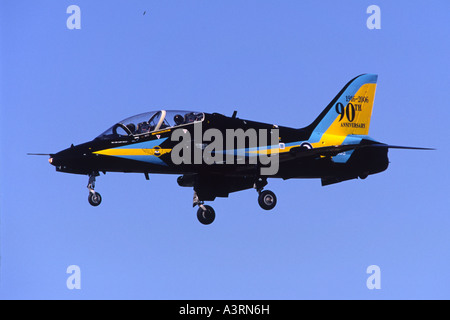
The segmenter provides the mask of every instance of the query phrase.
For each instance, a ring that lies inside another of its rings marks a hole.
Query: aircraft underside
[[[346,163],[334,163],[331,157],[324,157],[318,156],[317,158],[286,163],[280,166],[278,174],[271,176],[260,176],[258,166],[245,164],[231,166],[218,164],[207,166],[186,165],[177,167],[169,166],[164,168],[151,164],[133,160],[116,158],[101,158],[95,163],[84,163],[79,160],[73,162],[77,164],[65,169],[56,167],[58,171],[89,175],[89,203],[94,206],[99,205],[102,199],[100,194],[95,191],[95,181],[100,172],[126,172],[143,173],[148,180],[150,174],[169,174],[180,175],[177,180],[178,186],[194,188],[193,206],[199,206],[198,219],[206,225],[214,221],[215,213],[211,206],[205,205],[204,201],[213,201],[217,197],[228,197],[230,193],[254,188],[258,192],[258,204],[265,210],[271,210],[276,206],[277,200],[276,196],[272,191],[263,189],[268,185],[268,178],[291,179],[303,178],[310,179],[321,179],[323,186],[357,178],[365,179],[369,175],[384,171],[388,168],[387,148],[367,148],[360,150],[356,150]]]

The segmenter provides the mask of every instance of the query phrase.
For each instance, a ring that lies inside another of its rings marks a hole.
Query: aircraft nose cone
[[[56,154],[52,154],[48,160],[49,164],[50,164],[58,168],[58,167],[62,167],[67,165],[70,159],[64,152],[65,151],[63,151]]]
[[[54,154],[51,154],[49,160],[48,160],[50,164],[56,167],[56,171],[62,172],[66,172],[83,174],[88,173],[96,169],[93,165],[92,158],[88,150],[84,150],[87,148],[82,148],[74,146]]]
[[[53,156],[48,159],[48,160],[50,164],[57,167],[57,166],[61,166],[62,165],[61,162],[61,158],[56,156]]]

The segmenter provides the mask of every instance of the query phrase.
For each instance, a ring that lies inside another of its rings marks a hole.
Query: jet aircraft
[[[203,225],[211,224],[215,218],[215,210],[204,201],[212,201],[217,197],[228,197],[230,193],[253,188],[258,192],[258,204],[265,210],[272,210],[277,202],[276,194],[269,190],[265,190],[269,178],[291,179],[296,178],[319,178],[324,186],[358,178],[364,179],[371,175],[385,171],[388,167],[388,149],[411,149],[432,150],[427,148],[404,147],[384,144],[368,136],[378,76],[374,74],[363,74],[349,81],[336,96],[311,124],[303,128],[293,128],[237,118],[236,112],[230,117],[221,114],[191,111],[163,110],[144,113],[120,121],[91,141],[49,155],[49,162],[60,172],[88,175],[89,203],[93,206],[99,206],[103,197],[94,190],[96,178],[102,173],[112,172],[141,173],[149,180],[149,174],[177,174],[179,186],[194,188],[194,207],[198,205],[197,218]],[[226,134],[230,129],[244,134],[244,144],[227,150],[227,144],[221,148],[216,137],[199,141],[195,137],[205,138],[204,134],[211,129],[215,129],[214,133]],[[249,144],[249,129],[257,132],[268,131],[272,139],[258,137],[257,146]],[[197,151],[203,152],[216,142],[214,148],[209,148],[209,156],[222,161],[209,161],[200,153],[200,162],[191,161]],[[266,175],[262,169],[267,169],[269,163],[261,161],[264,155],[270,160],[277,161],[275,171]],[[187,140],[181,145],[181,136],[185,136]],[[224,157],[233,161],[226,164]],[[174,139],[174,132],[178,132],[178,137]]]

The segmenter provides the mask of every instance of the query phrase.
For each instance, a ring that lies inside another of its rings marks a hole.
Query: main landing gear
[[[264,191],[259,192],[258,201],[259,204],[262,209],[267,210],[271,210],[276,206],[277,200],[276,196],[272,191],[268,190],[264,190]]]
[[[197,206],[199,207],[197,211],[197,217],[200,223],[207,225],[211,224],[215,219],[215,213],[214,209],[210,206],[208,205],[204,205],[204,202],[199,200],[198,196],[196,192],[194,192],[193,207]]]
[[[98,172],[94,172],[90,174],[89,175],[89,181],[87,187],[89,190],[89,194],[88,199],[89,203],[93,206],[98,206],[101,204],[102,198],[100,194],[94,190],[95,186],[96,177],[100,175],[99,174]]]
[[[207,225],[211,224],[215,219],[215,212],[213,208],[211,206],[201,204],[203,205],[200,205],[198,210],[197,213],[197,217],[200,223]]]
[[[276,206],[277,202],[277,198],[274,192],[267,190],[262,190],[267,184],[267,180],[259,178],[255,183],[254,187],[258,193],[258,202],[261,208],[265,210],[272,210]],[[204,225],[208,225],[214,222],[216,215],[214,210],[211,206],[203,204],[205,202],[200,200],[196,192],[194,192],[193,207],[198,206],[197,215],[197,220]]]
[[[263,190],[263,189],[267,184],[267,180],[260,178],[255,182],[254,188],[257,190],[258,194],[258,203],[262,209],[267,210],[271,210],[275,207],[277,203],[277,199],[275,193],[269,190]]]

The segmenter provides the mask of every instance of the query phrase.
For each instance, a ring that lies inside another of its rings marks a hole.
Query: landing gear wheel
[[[211,224],[215,219],[215,213],[214,209],[210,206],[206,205],[203,205],[199,207],[199,208],[197,212],[197,217],[200,223],[207,225]],[[203,210],[202,206],[205,208]]]
[[[100,194],[94,191],[95,185],[96,177],[99,176],[99,173],[94,171],[90,174],[89,175],[89,181],[87,187],[89,191],[89,193],[88,200],[91,205],[96,207],[97,206],[101,204],[102,198]]]
[[[90,192],[88,198],[89,203],[93,206],[97,206],[101,204],[102,198],[100,194],[96,192]]]
[[[261,191],[258,197],[258,202],[262,209],[266,210],[270,210],[274,208],[276,206],[277,200],[276,196],[273,192],[269,190]]]

